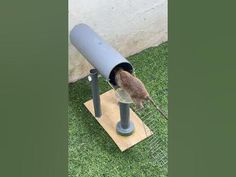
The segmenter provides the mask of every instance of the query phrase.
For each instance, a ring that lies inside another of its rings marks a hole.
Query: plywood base
[[[120,117],[119,106],[117,100],[115,96],[114,90],[109,90],[111,91],[106,92],[100,96],[101,101],[101,105],[102,115],[100,118],[96,118],[96,119],[105,130],[107,132],[117,145],[121,151],[123,151],[129,148],[153,134],[152,132],[132,110],[131,108],[130,111],[130,118],[133,123],[134,123],[135,129],[133,134],[127,137],[117,134],[116,129],[116,123],[120,121]],[[86,107],[91,113],[94,116],[93,100],[92,99],[84,103]]]

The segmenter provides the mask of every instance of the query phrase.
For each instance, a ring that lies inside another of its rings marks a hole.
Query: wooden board
[[[120,120],[119,106],[118,103],[117,99],[116,99],[114,90],[110,90],[110,91],[104,93],[104,94],[100,95],[101,103],[102,116],[100,118],[96,118],[96,119],[99,123],[101,125],[114,141],[122,152],[129,148],[153,134],[152,132],[132,110],[131,108],[130,110],[130,118],[133,123],[134,123],[135,129],[132,135],[125,137],[127,136],[122,136],[116,133],[116,125]],[[92,99],[84,103],[86,107],[91,113],[94,117],[94,112],[93,103]]]

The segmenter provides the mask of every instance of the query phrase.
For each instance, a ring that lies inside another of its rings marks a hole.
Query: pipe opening
[[[122,62],[124,63],[121,63],[115,66],[112,70],[109,76],[109,81],[112,85],[117,86],[115,79],[115,71],[120,68],[121,68],[126,71],[132,74],[133,72],[133,68],[131,64],[127,62]]]

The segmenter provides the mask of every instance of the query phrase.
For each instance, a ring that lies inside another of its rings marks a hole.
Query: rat
[[[119,67],[116,71],[115,69],[115,80],[117,85],[128,93],[135,104],[139,109],[142,108],[143,108],[143,102],[148,101],[148,99],[162,115],[168,120],[168,119],[164,112],[158,107],[150,96],[144,85],[141,80],[136,77],[128,72],[120,68]]]

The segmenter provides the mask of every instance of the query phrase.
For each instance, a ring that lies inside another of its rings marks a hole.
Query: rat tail
[[[156,105],[156,104],[150,96],[148,96],[147,99],[148,100],[150,101],[161,114],[161,115],[165,117],[166,120],[168,120],[168,118],[164,112],[159,108],[160,107]]]

